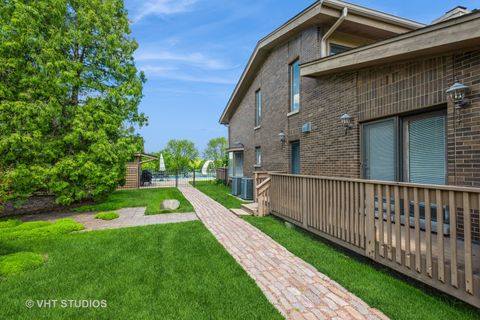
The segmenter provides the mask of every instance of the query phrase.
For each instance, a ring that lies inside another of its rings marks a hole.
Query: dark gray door
[[[294,174],[300,174],[300,142],[296,141],[291,143],[291,173]]]

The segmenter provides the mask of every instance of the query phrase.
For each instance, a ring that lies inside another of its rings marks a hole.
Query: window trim
[[[263,99],[261,87],[255,91],[255,117],[254,122],[255,126],[254,129],[256,129],[260,128],[262,123]],[[260,97],[257,96],[260,95]],[[258,99],[259,97],[260,99],[260,100]],[[260,106],[260,110],[259,108]]]
[[[290,81],[289,88],[289,102],[288,115],[291,115],[299,112],[301,109],[300,97],[301,93],[301,85],[300,64],[300,58],[296,57],[294,60],[289,63],[289,83]],[[298,89],[299,98],[298,109],[293,110],[294,100],[293,88],[294,82],[294,77],[293,66],[298,63],[299,68],[299,72],[298,76],[299,80],[299,91]]]

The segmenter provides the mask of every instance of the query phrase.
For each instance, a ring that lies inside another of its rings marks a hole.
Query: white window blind
[[[445,117],[444,115],[438,115],[427,118],[415,119],[408,122],[408,168],[409,172],[408,177],[410,182],[416,183],[433,184],[446,184],[446,174]]]
[[[395,150],[395,137],[394,130],[395,126],[393,120],[388,120],[371,124],[365,125],[363,130],[364,138],[364,169],[366,179],[390,181],[396,181],[396,170],[395,159],[396,155]]]

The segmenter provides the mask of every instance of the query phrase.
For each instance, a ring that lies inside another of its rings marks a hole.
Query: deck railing
[[[258,193],[258,186],[267,179],[269,178],[269,173],[267,172],[261,171],[257,171],[255,172],[254,173],[254,201],[257,201]]]
[[[261,186],[265,196],[260,199],[265,210],[347,248],[370,258],[395,270],[474,305],[480,308],[480,260],[479,229],[480,189],[449,186],[425,185],[354,179],[289,175],[276,173],[270,173]],[[264,189],[268,184],[268,192]]]

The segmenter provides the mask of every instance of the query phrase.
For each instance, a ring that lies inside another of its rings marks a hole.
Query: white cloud
[[[196,82],[216,84],[235,84],[237,80],[232,77],[211,76],[203,75],[189,74],[175,68],[171,68],[159,66],[147,65],[143,65],[138,68],[146,73],[147,78],[157,78],[173,80],[189,82]]]
[[[140,6],[133,20],[137,22],[146,17],[152,15],[170,15],[184,12],[191,11],[193,7],[199,0],[146,0],[148,1],[143,1],[143,5]]]
[[[183,62],[203,69],[214,70],[221,70],[230,68],[227,64],[220,60],[209,57],[204,54],[196,52],[197,53],[182,54],[169,51],[161,51],[157,52],[141,52],[136,55],[136,61],[170,61]]]

